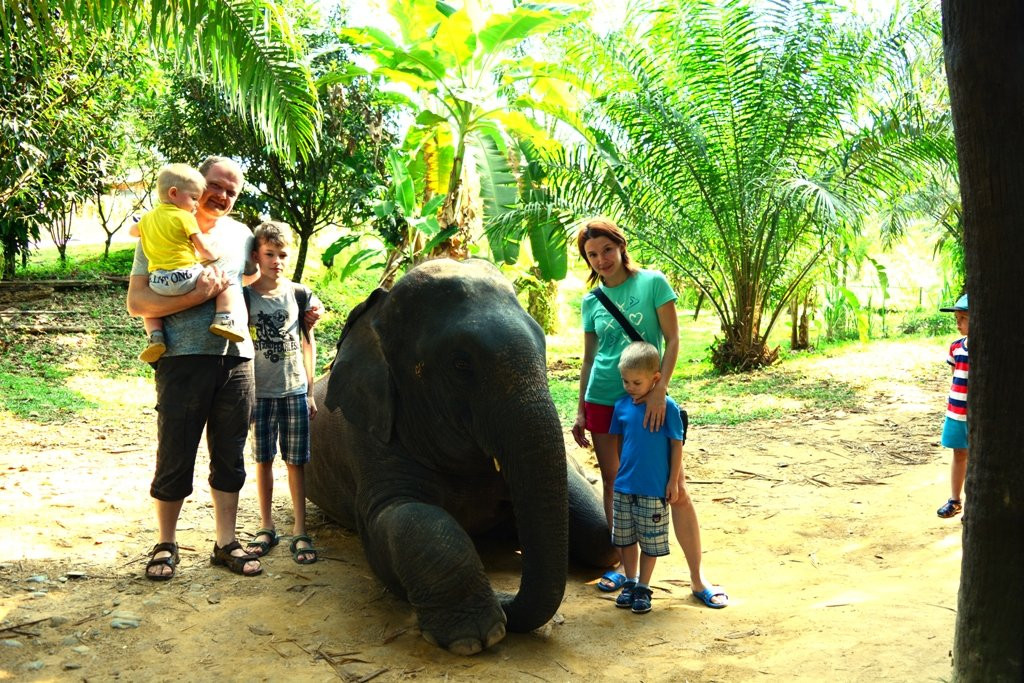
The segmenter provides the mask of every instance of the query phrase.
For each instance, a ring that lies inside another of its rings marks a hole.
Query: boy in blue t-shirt
[[[655,346],[647,342],[633,342],[622,352],[618,366],[627,395],[615,403],[609,434],[622,434],[619,440],[620,462],[614,486],[612,543],[621,549],[627,579],[616,601],[616,607],[629,608],[637,615],[651,611],[650,581],[657,557],[669,554],[669,505],[679,497],[679,476],[682,459],[683,426],[678,407],[671,398],[666,397],[666,419],[660,431],[652,432],[643,426],[645,410],[644,398],[660,378],[660,354]]]

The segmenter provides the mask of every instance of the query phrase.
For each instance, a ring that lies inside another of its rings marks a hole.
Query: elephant
[[[554,615],[564,595],[570,553],[578,563],[603,568],[615,561],[609,529],[598,494],[565,451],[563,431],[546,380],[545,338],[538,324],[521,308],[511,284],[492,263],[478,259],[436,259],[415,266],[389,290],[379,288],[352,310],[343,328],[330,372],[315,383],[315,401],[325,408],[311,424],[312,457],[306,468],[307,497],[334,521],[359,533],[369,565],[387,588],[413,605],[423,638],[454,653],[468,656],[496,644],[510,632],[527,632],[543,625]],[[522,555],[522,577],[515,595],[494,593],[471,537],[513,522]]]

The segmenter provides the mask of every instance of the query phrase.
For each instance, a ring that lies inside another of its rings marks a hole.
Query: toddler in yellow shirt
[[[205,264],[216,261],[218,256],[208,237],[201,232],[194,215],[206,187],[205,179],[197,170],[185,164],[170,164],[161,169],[157,179],[157,190],[160,202],[154,209],[146,213],[130,231],[141,238],[143,251],[148,261],[150,289],[156,293],[166,296],[175,296],[185,294],[193,290]],[[209,328],[210,332],[236,343],[244,340],[230,314],[238,294],[237,288],[229,287],[216,296],[214,320]],[[143,319],[148,339],[148,346],[139,357],[143,362],[156,362],[166,350],[162,318],[148,318]]]

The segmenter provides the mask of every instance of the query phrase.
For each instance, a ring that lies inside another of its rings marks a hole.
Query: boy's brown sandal
[[[254,576],[262,573],[262,566],[254,572],[248,573],[244,571],[245,564],[252,561],[260,561],[258,556],[251,554],[247,554],[239,556],[235,556],[230,553],[235,550],[242,550],[241,545],[236,540],[223,547],[219,547],[215,541],[213,553],[210,559],[212,565],[219,566],[225,566],[234,573],[245,576]]]

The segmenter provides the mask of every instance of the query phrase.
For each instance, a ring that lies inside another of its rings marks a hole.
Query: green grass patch
[[[335,358],[336,346],[342,330],[351,310],[365,299],[376,287],[380,274],[380,270],[362,271],[342,281],[337,280],[334,270],[325,269],[312,278],[305,278],[307,284],[324,304],[325,313],[315,328],[317,347],[317,358],[315,364],[315,371],[318,375],[327,364]]]
[[[8,411],[23,419],[44,422],[62,421],[88,408],[95,408],[96,404],[86,399],[78,393],[67,388],[64,382],[73,373],[55,357],[59,352],[53,347],[35,349],[21,345],[15,345],[0,359],[0,410]]]
[[[570,427],[575,421],[577,413],[578,399],[578,370],[576,381],[560,379],[549,376],[549,389],[561,422],[566,428]]]
[[[749,375],[711,376],[676,385],[672,395],[689,411],[691,419],[695,424],[716,424],[735,425],[758,419],[768,419],[810,410],[825,411],[846,410],[856,407],[859,402],[856,387],[842,381],[807,376],[783,366]]]
[[[85,245],[68,249],[66,261],[61,262],[54,247],[36,253],[26,268],[19,268],[16,272],[16,278],[29,280],[42,279],[100,279],[106,275],[119,276],[128,276],[131,270],[135,248],[133,244],[129,246],[112,246],[109,258],[103,258],[102,245]]]

